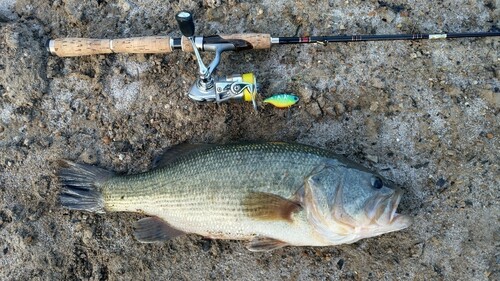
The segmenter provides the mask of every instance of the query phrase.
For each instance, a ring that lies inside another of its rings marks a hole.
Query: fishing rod
[[[199,68],[199,75],[189,92],[188,96],[195,101],[221,102],[236,99],[252,102],[255,109],[257,109],[256,99],[257,95],[257,83],[253,73],[235,74],[224,77],[214,77],[213,74],[220,61],[222,51],[238,51],[256,49],[269,49],[272,45],[289,44],[303,44],[314,43],[325,44],[335,42],[352,42],[369,41],[445,39],[483,37],[491,37],[500,36],[500,32],[454,33],[424,34],[357,35],[320,36],[302,37],[273,37],[269,34],[257,33],[246,33],[226,35],[200,36],[195,36],[195,27],[192,14],[186,11],[182,11],[176,14],[176,20],[183,36],[179,38],[173,38],[169,36],[154,36],[113,39],[65,38],[49,40],[47,49],[50,53],[62,57],[69,57],[100,54],[123,53],[147,53],[152,54],[169,53],[175,50],[181,50],[185,52],[194,52]],[[200,56],[201,51],[215,52],[215,57],[207,67]]]

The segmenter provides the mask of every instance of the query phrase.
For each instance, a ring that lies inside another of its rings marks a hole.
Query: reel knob
[[[178,13],[177,13],[175,17],[177,21],[180,30],[183,35],[184,36],[189,38],[190,37],[194,36],[195,28],[193,18],[191,13],[187,11],[182,11]]]

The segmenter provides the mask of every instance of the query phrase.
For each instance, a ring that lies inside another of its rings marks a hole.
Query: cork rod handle
[[[68,57],[90,55],[116,53],[168,53],[172,51],[170,40],[170,36],[150,36],[146,37],[138,37],[118,39],[100,39],[78,38],[67,38],[50,40],[48,46],[50,52],[55,55],[62,57]]]
[[[238,39],[243,40],[248,42],[252,45],[253,49],[267,49],[271,48],[271,35],[269,34],[257,33],[243,33],[239,34],[221,35],[222,38],[227,39]]]
[[[172,52],[172,39],[168,36],[150,36],[146,37],[137,37],[117,39],[101,39],[79,38],[66,38],[50,40],[48,44],[48,48],[51,53],[60,57],[69,57],[91,55],[117,53],[168,53]],[[252,49],[267,49],[271,47],[271,36],[268,34],[248,33],[246,34],[232,34],[219,36],[225,39],[237,39],[247,41]],[[192,45],[186,37],[182,37],[181,42],[182,50],[186,52],[193,52]]]

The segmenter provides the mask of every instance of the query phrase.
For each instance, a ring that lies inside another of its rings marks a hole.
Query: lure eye
[[[372,187],[376,189],[381,189],[384,185],[382,179],[378,177],[372,177],[371,184],[372,182]]]

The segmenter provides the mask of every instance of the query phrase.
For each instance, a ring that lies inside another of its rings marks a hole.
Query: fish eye
[[[372,182],[372,187],[376,189],[381,189],[384,185],[384,184],[381,178],[374,176],[376,177],[372,177],[371,184]]]

